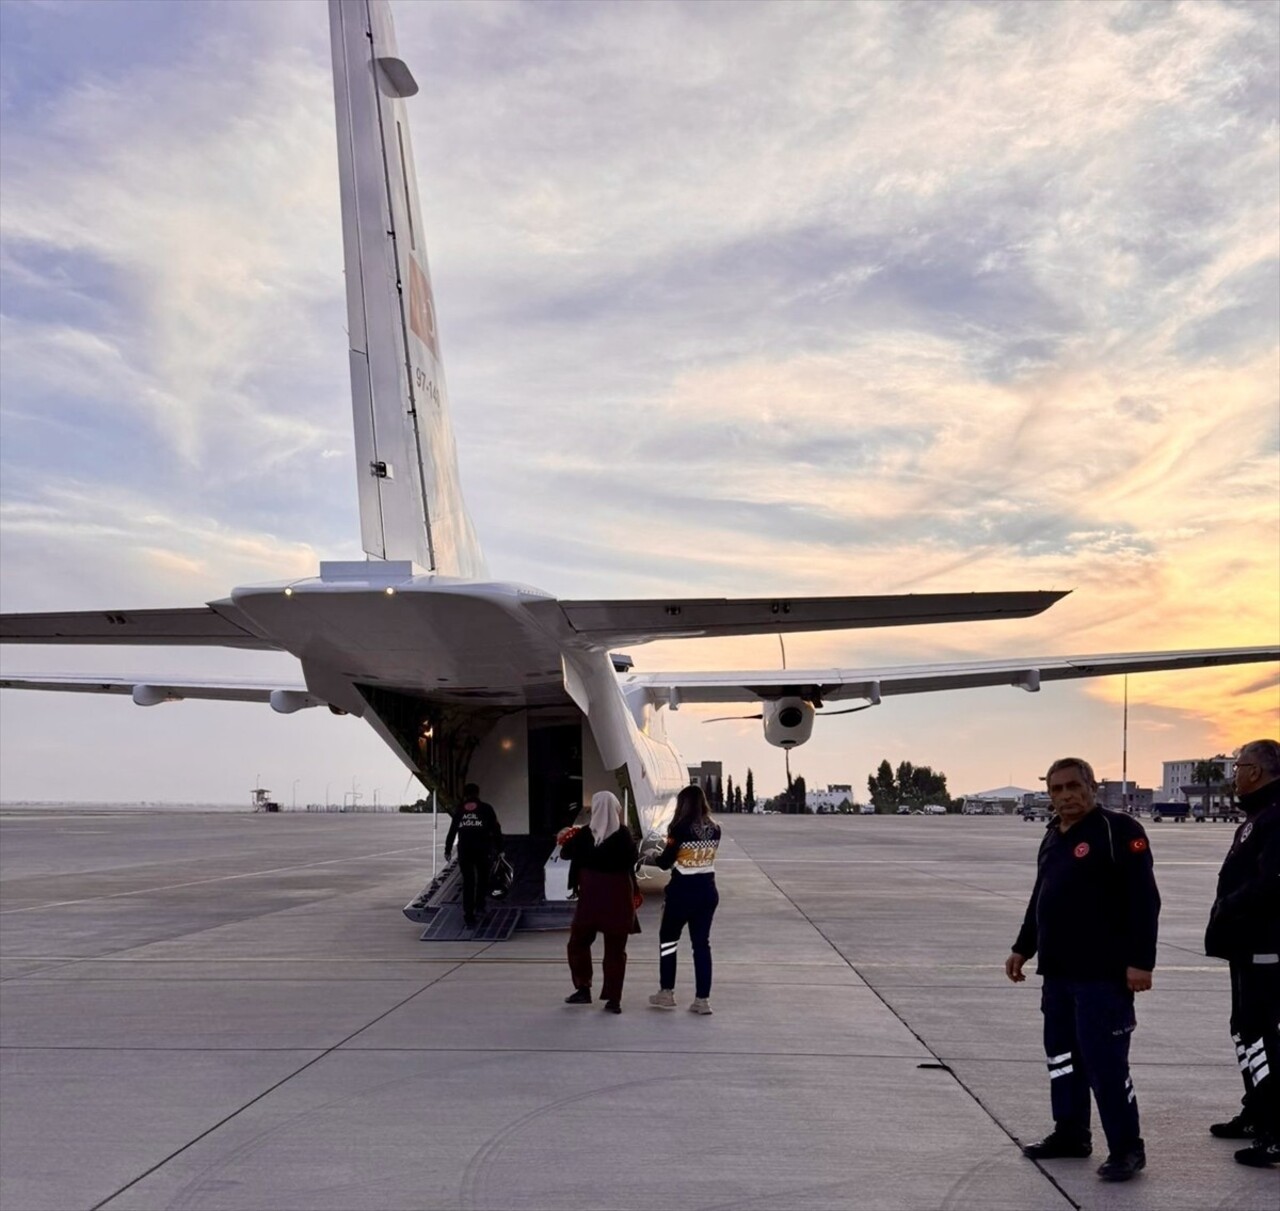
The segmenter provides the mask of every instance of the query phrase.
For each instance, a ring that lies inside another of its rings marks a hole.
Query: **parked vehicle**
[[[1203,804],[1197,804],[1192,807],[1191,812],[1192,817],[1198,824],[1206,820],[1237,823],[1244,819],[1243,814],[1236,805],[1229,804],[1210,807],[1207,812]]]
[[[1151,819],[1153,823],[1159,823],[1165,820],[1169,820],[1173,822],[1185,822],[1190,811],[1189,805],[1185,803],[1166,802],[1164,803],[1152,803],[1151,808]]]

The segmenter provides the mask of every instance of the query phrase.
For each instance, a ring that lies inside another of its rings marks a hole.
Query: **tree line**
[[[909,761],[901,761],[895,769],[886,758],[868,779],[869,802],[878,814],[895,814],[901,807],[912,811],[935,803],[951,811],[959,811],[962,800],[950,796],[945,774],[926,765],[918,766]],[[752,769],[747,770],[745,788],[735,785],[731,775],[726,778],[723,787],[714,786],[708,789],[708,797],[714,810],[729,812],[754,812],[758,805],[781,814],[808,814],[806,780],[802,774],[791,778],[785,790],[772,799],[757,800]],[[850,802],[847,810],[856,810],[860,805]]]

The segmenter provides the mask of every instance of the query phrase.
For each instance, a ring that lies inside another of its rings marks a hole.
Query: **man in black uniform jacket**
[[[1037,972],[1043,976],[1042,1007],[1054,1129],[1045,1139],[1022,1149],[1029,1158],[1087,1157],[1091,1153],[1090,1088],[1096,1100],[1110,1155],[1097,1172],[1106,1181],[1127,1181],[1147,1164],[1128,1062],[1130,1035],[1135,1026],[1133,994],[1151,988],[1160,902],[1148,840],[1140,824],[1130,816],[1097,807],[1092,766],[1079,758],[1063,758],[1051,764],[1046,780],[1054,811],[1039,851],[1037,876],[1024,921],[1004,968],[1010,981],[1022,982],[1024,962],[1039,953]]]
[[[1253,1139],[1252,1145],[1234,1153],[1237,1162],[1256,1167],[1280,1166],[1280,742],[1259,739],[1242,747],[1234,771],[1235,790],[1246,819],[1238,828],[1220,871],[1205,940],[1206,954],[1229,960],[1231,987],[1230,1026],[1245,1087],[1242,1111],[1233,1119],[1211,1125],[1210,1133],[1221,1139]]]
[[[469,782],[463,789],[463,802],[455,814],[445,842],[445,859],[450,860],[455,838],[458,846],[458,860],[463,882],[463,907],[466,927],[475,927],[478,913],[484,911],[493,861],[502,844],[502,833],[493,807],[479,799],[479,785]]]

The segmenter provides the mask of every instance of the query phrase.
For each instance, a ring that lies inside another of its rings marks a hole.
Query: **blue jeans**
[[[1136,1025],[1133,996],[1123,979],[1078,981],[1045,975],[1043,985],[1044,1042],[1049,1068],[1052,1113],[1058,1130],[1080,1136],[1089,1131],[1092,1090],[1110,1153],[1124,1153],[1141,1142],[1138,1110],[1128,1064],[1130,1037]]]

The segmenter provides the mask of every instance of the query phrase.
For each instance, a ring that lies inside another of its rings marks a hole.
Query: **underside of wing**
[[[63,675],[18,675],[0,676],[0,689],[13,689],[123,695],[131,696],[138,705],[150,705],[187,699],[267,703],[280,713],[291,713],[302,708],[325,705],[324,701],[309,693],[303,684],[259,681],[199,680],[136,677],[130,678]]]
[[[1254,647],[993,660],[857,669],[803,669],[723,672],[638,674],[626,678],[624,686],[645,689],[650,700],[658,704],[751,702],[795,696],[819,706],[826,702],[854,699],[877,701],[888,696],[994,686],[1013,686],[1029,691],[1038,690],[1042,682],[1136,673],[1280,661],[1280,646]]]
[[[52,613],[0,614],[0,643],[171,646],[222,646],[266,650],[279,650],[277,646],[239,623],[234,616],[239,613],[229,601],[216,606],[169,609],[89,611]]]
[[[575,633],[600,646],[643,643],[651,640],[686,637],[710,637],[916,625],[1033,617],[1067,595],[1056,591],[1029,591],[830,597],[731,599],[726,598],[561,601],[557,604]]]

